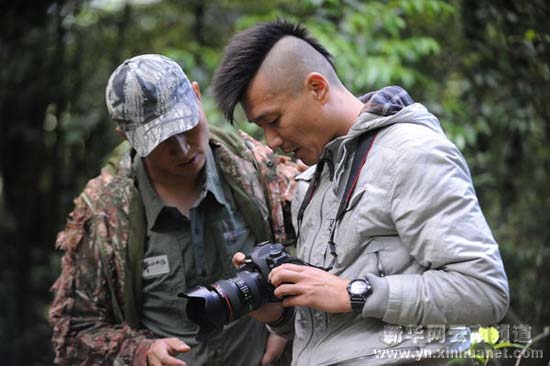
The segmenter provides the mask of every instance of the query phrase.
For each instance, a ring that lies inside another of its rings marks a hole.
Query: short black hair
[[[233,36],[229,43],[225,48],[223,60],[216,71],[214,78],[214,95],[218,106],[223,113],[226,119],[233,123],[234,119],[234,109],[243,96],[247,89],[269,52],[277,42],[286,36],[293,36],[306,42],[327,59],[331,66],[335,70],[331,54],[314,38],[309,35],[309,31],[302,25],[279,19],[272,22],[258,24]]]

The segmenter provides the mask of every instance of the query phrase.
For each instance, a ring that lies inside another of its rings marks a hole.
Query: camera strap
[[[360,173],[366,161],[368,155],[371,149],[378,131],[379,130],[373,130],[361,135],[358,139],[356,152],[350,170],[350,174],[347,181],[345,190],[339,205],[334,221],[331,225],[329,242],[328,243],[331,254],[333,258],[328,268],[323,268],[328,271],[333,268],[337,256],[336,249],[336,245],[334,242],[334,237],[336,225],[342,218],[348,205],[359,178]],[[298,232],[295,239],[298,240],[305,210],[311,201],[320,181],[321,176],[326,160],[322,158],[317,165],[315,170],[314,177],[307,190],[299,210],[297,220],[298,228]]]

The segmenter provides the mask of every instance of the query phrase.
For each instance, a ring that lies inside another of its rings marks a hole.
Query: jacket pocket
[[[382,254],[385,250],[384,243],[373,239],[367,247],[365,254],[369,255],[374,257],[376,262],[376,270],[375,275],[376,273],[379,277],[383,277],[386,275],[386,271],[384,263],[383,254]]]
[[[374,274],[378,276],[383,276],[387,275],[387,267],[384,254],[385,247],[383,242],[376,241],[375,238],[371,238],[366,243],[362,243],[359,245],[349,246],[347,251],[338,253],[337,266],[343,276],[352,276],[349,278],[355,278],[370,273]]]
[[[397,235],[393,236],[383,236],[375,237],[369,247],[374,244],[373,248],[369,251],[377,256],[377,273],[380,277],[400,273],[421,273],[425,271],[425,268],[418,263],[411,254],[408,249]]]

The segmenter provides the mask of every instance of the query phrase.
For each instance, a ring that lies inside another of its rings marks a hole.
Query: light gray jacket
[[[325,168],[318,187],[304,214],[298,245],[298,256],[311,264],[327,267],[333,259],[327,245],[330,223],[335,217],[348,177],[357,137],[370,130],[383,127],[377,135],[342,219],[336,226],[335,238],[337,257],[332,273],[348,279],[367,277],[375,290],[367,300],[361,315],[324,313],[308,308],[297,308],[294,326],[293,365],[388,365],[403,362],[399,357],[380,358],[380,350],[389,349],[438,351],[446,347],[465,350],[470,344],[447,333],[445,341],[428,342],[426,334],[408,339],[403,333],[400,340],[396,335],[393,343],[388,340],[389,324],[435,326],[493,324],[501,320],[507,311],[509,300],[508,284],[498,247],[481,211],[466,162],[456,146],[446,138],[437,119],[423,105],[416,103],[406,107],[392,116],[384,117],[365,112],[360,115],[347,135],[331,142],[326,148],[323,156],[332,156],[334,169]],[[299,176],[299,187],[293,203],[294,219],[314,171],[312,167]]]

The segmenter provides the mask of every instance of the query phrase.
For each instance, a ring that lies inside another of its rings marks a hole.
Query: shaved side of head
[[[321,54],[307,42],[301,39],[291,36],[286,36],[276,43],[267,55],[259,70],[262,73],[270,80],[274,92],[287,92],[294,95],[302,91],[304,87],[304,81],[310,73],[316,72],[322,75],[334,86],[338,87],[342,85],[331,63]]]

